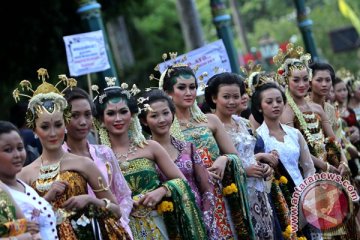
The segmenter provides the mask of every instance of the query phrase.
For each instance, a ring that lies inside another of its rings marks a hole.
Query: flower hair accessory
[[[274,63],[279,66],[277,72],[276,79],[280,85],[284,85],[288,84],[288,77],[293,69],[301,69],[304,67],[306,68],[309,74],[309,79],[312,79],[312,70],[308,67],[312,56],[308,53],[304,53],[303,47],[299,46],[295,47],[292,43],[288,43],[286,47],[286,51],[284,53],[282,49],[278,49],[278,54],[273,57]]]
[[[274,82],[274,80],[268,75],[263,71],[261,71],[261,65],[259,64],[254,65],[256,64],[252,61],[249,61],[247,65],[244,67],[243,65],[241,68],[242,72],[246,75],[245,83],[246,87],[246,91],[249,96],[252,96],[256,89],[268,82]],[[256,82],[256,77],[258,77]]]
[[[107,95],[106,91],[112,89],[121,89],[121,94],[123,94],[129,99],[133,96],[134,96],[141,92],[141,91],[134,83],[130,91],[128,88],[128,84],[124,82],[122,83],[120,87],[115,85],[116,81],[116,78],[114,77],[105,77],[105,80],[107,85],[106,89],[105,87],[100,95],[100,93],[98,85],[92,85],[91,88],[94,91],[98,94],[94,99],[94,103],[97,99],[101,105],[102,104],[106,101],[103,100],[107,97]]]
[[[22,80],[19,85],[21,89],[21,91],[17,87],[13,92],[13,97],[16,103],[20,100],[20,96],[25,97],[30,99],[26,116],[26,123],[29,128],[35,128],[35,119],[38,114],[42,114],[44,112],[51,114],[58,112],[63,112],[65,121],[69,121],[71,114],[66,100],[63,96],[63,92],[69,88],[76,87],[77,83],[75,79],[71,78],[67,78],[65,74],[58,75],[59,81],[54,85],[45,81],[50,77],[47,71],[44,67],[37,70],[38,75],[38,79],[43,82],[34,90],[30,81],[26,80]],[[61,92],[58,87],[61,83],[65,86]],[[26,94],[21,92],[31,92],[32,94]]]

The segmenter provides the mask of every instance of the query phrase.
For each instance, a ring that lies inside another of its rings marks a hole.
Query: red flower
[[[283,69],[280,69],[277,71],[279,75],[283,75],[284,71]]]

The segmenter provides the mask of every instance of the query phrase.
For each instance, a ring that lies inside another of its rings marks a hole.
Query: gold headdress
[[[163,61],[165,62],[169,60],[172,62],[169,67],[168,65],[166,69],[166,70],[161,73],[160,71],[160,67],[158,63],[154,69],[154,70],[160,72],[161,74],[159,79],[154,76],[154,74],[150,74],[149,79],[150,81],[155,80],[159,81],[158,88],[161,89],[162,89],[164,81],[166,74],[169,76],[173,68],[180,67],[189,67],[189,64],[186,64],[185,61],[187,60],[187,56],[185,55],[182,59],[178,60],[176,60],[177,56],[177,52],[170,52],[167,54],[168,53],[163,53],[162,56]],[[199,66],[197,66],[193,69],[194,73],[197,71],[198,67]],[[167,58],[169,57],[170,59]]]
[[[120,87],[115,85],[116,79],[115,77],[105,77],[105,82],[106,80],[107,87],[103,89],[101,95],[100,93],[98,85],[93,85],[91,86],[92,90],[96,92],[98,95],[94,98],[93,102],[97,101],[101,104],[102,104],[106,101],[103,100],[107,97],[107,91],[111,89],[117,89],[121,90],[121,94],[123,94],[129,99],[137,94],[142,91],[138,88],[137,87],[134,83],[131,89],[128,89],[128,84],[124,82],[120,85]]]
[[[341,68],[336,72],[336,76],[340,78],[343,82],[344,81],[347,86],[348,86],[350,91],[356,91],[356,90],[360,85],[360,78],[356,78],[354,74],[349,71],[349,70],[345,68]]]
[[[247,65],[244,67],[243,65],[241,68],[242,71],[246,76],[245,82],[246,86],[246,91],[249,96],[251,96],[255,92],[256,88],[258,88],[266,83],[270,82],[274,82],[273,78],[270,77],[265,71],[261,71],[261,66],[260,64],[256,64],[252,61],[249,61]]]
[[[277,55],[273,57],[274,63],[279,66],[278,71],[277,69],[276,79],[280,85],[288,85],[288,77],[293,69],[301,69],[304,67],[306,68],[309,74],[309,79],[312,79],[312,71],[309,67],[309,63],[311,59],[311,55],[308,53],[304,53],[304,49],[300,46],[295,47],[292,43],[286,45],[286,50],[285,54],[280,48]]]
[[[32,95],[25,94],[20,92],[19,88],[16,88],[13,92],[13,96],[16,102],[20,101],[20,96],[26,97],[30,99],[26,116],[27,127],[34,129],[35,125],[35,121],[37,114],[42,114],[45,110],[48,114],[52,114],[55,112],[63,111],[65,122],[69,121],[71,114],[66,99],[62,96],[64,91],[69,88],[76,87],[77,83],[75,79],[71,78],[67,78],[65,74],[59,75],[59,82],[55,86],[45,81],[49,78],[47,70],[43,68],[37,70],[38,75],[38,79],[43,82],[37,87],[35,91],[33,90],[31,82],[27,80],[22,80],[20,83],[21,91],[23,92],[27,91],[32,93]],[[57,88],[60,83],[65,84],[65,88],[61,91]]]
[[[133,84],[132,88],[128,90],[128,84],[124,82],[120,86],[115,86],[116,78],[112,77],[104,77],[107,84],[107,87],[103,89],[100,94],[99,87],[96,85],[92,85],[92,90],[99,94],[94,98],[94,102],[98,101],[100,105],[106,103],[108,95],[107,91],[113,89],[118,89],[123,96],[124,94],[129,101],[133,96],[138,94],[141,90],[137,88],[136,84]],[[128,132],[129,137],[131,142],[140,147],[144,147],[144,144],[148,144],[142,132],[142,129],[138,118],[138,114],[134,114],[131,119],[131,120]],[[95,126],[99,133],[100,140],[101,144],[107,145],[107,146],[111,147],[111,143],[109,138],[109,134],[106,128],[100,124],[99,120],[94,120]],[[133,100],[135,101],[135,97]]]

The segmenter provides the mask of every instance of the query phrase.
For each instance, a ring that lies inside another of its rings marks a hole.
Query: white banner
[[[107,55],[102,30],[68,36],[63,37],[65,43],[68,65],[71,76],[77,76],[103,71],[110,68],[110,66]]]
[[[195,66],[199,66],[199,68],[196,72],[196,76],[197,78],[205,72],[209,75],[203,79],[206,85],[208,79],[217,73],[226,72],[231,72],[231,68],[229,59],[224,45],[221,39],[206,45],[202,47],[191,51],[185,54],[179,56],[174,60],[169,60],[158,65],[161,73],[166,70],[168,66],[181,61],[186,55],[186,60],[182,62],[188,64],[191,68],[195,68]],[[199,87],[196,94],[199,96],[205,94]]]

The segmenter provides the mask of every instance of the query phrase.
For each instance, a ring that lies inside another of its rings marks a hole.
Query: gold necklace
[[[122,171],[123,170],[127,170],[129,166],[129,163],[127,162],[129,159],[129,155],[134,155],[136,153],[137,149],[137,147],[132,143],[131,143],[126,153],[123,153],[115,152],[115,155],[118,161],[119,165]]]
[[[35,186],[38,191],[43,192],[48,191],[50,188],[53,182],[59,179],[59,175],[61,166],[60,165],[61,161],[65,155],[65,152],[60,159],[56,163],[44,166],[43,164],[43,160],[42,155],[40,157],[41,161],[41,165],[39,171],[39,175],[36,181],[36,185]]]
[[[180,120],[178,119],[179,124],[181,127],[190,128],[197,126],[195,124],[195,122],[191,116],[190,120]]]

